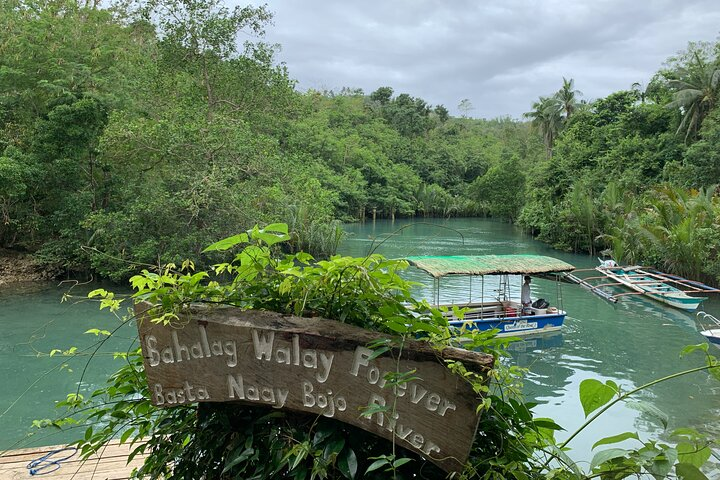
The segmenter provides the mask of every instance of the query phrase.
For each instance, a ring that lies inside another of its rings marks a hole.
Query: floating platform
[[[56,450],[62,450],[65,446],[50,446],[4,451],[0,451],[0,479],[5,480],[34,479],[38,478],[52,480],[122,480],[129,479],[133,469],[141,466],[145,457],[137,454],[128,465],[127,458],[134,447],[130,447],[129,443],[123,444],[114,441],[86,460],[81,460],[79,452],[70,458],[61,462],[57,465],[48,465],[46,469],[41,469],[43,464],[37,465],[38,470],[35,475],[31,475],[28,465],[32,462]],[[49,457],[49,462],[68,456],[71,452],[66,451]]]

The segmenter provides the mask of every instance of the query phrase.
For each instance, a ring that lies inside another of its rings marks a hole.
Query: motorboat
[[[515,336],[560,331],[567,313],[562,309],[561,275],[574,269],[573,265],[552,257],[537,255],[483,255],[481,256],[417,256],[405,257],[409,263],[433,277],[433,304],[442,309],[451,326],[458,329],[477,330],[499,330],[498,336]],[[557,300],[552,304],[544,299],[538,299],[530,305],[523,305],[513,293],[519,291],[519,286],[524,276],[557,280]],[[467,300],[459,302],[441,303],[442,280],[456,276],[468,276],[472,279],[480,279],[480,298],[474,302],[472,282]],[[518,286],[513,287],[513,279]],[[458,316],[458,310],[464,312]]]

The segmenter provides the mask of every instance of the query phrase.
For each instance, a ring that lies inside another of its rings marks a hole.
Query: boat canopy
[[[449,275],[491,275],[514,274],[528,275],[570,271],[576,268],[572,265],[553,257],[537,255],[484,255],[480,256],[416,256],[404,257],[409,263],[437,278]]]

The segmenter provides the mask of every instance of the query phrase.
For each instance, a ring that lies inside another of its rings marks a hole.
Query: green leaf
[[[693,465],[699,468],[708,460],[711,454],[711,451],[709,447],[705,445],[701,446],[685,442],[681,442],[676,446],[679,462]]]
[[[270,246],[283,241],[289,240],[291,238],[287,233],[287,225],[283,224],[272,224],[260,230],[257,225],[247,232],[253,240],[260,240]]]
[[[426,322],[418,321],[413,321],[412,326],[414,331],[426,332],[438,334],[440,333],[440,329],[433,325]]]
[[[708,348],[709,344],[707,343],[703,343],[699,344],[693,345],[688,345],[683,348],[680,353],[680,357],[682,357],[688,355],[688,354],[698,350],[702,351],[706,353],[708,352]]]
[[[382,405],[377,404],[373,404],[362,408],[361,415],[364,417],[369,418],[373,415],[377,413],[385,413],[389,411],[389,407]]]
[[[605,384],[595,379],[586,379],[581,382],[579,390],[581,403],[586,417],[591,413],[609,402],[614,397],[618,390],[614,382],[609,381]]]
[[[667,414],[666,414],[661,410],[659,408],[648,402],[640,400],[636,400],[632,401],[626,401],[627,406],[631,408],[645,413],[661,422],[664,428],[667,428],[669,418]]]
[[[326,425],[322,425],[316,432],[313,438],[312,446],[316,446],[331,436],[336,430]]]
[[[653,474],[657,478],[666,478],[672,469],[678,457],[677,451],[673,448],[664,448],[662,453],[654,458],[652,464],[646,467],[649,473]]]
[[[101,335],[110,336],[111,334],[112,333],[106,330],[102,330],[95,328],[87,330],[83,333],[88,334],[93,334],[97,336]]]
[[[591,470],[600,465],[612,459],[624,457],[630,453],[630,450],[621,449],[617,448],[605,450],[599,452],[595,454],[591,462],[590,467]]]
[[[350,479],[354,479],[357,473],[357,466],[358,468],[357,458],[355,452],[349,447],[344,450],[338,458],[338,467],[341,472],[345,477]]]
[[[515,470],[511,472],[513,476],[514,476],[516,480],[529,480],[530,477],[525,473],[521,471],[517,470]]]
[[[414,459],[405,457],[396,460],[393,462],[393,466],[394,468],[398,468],[407,463],[411,462]]]
[[[261,231],[273,232],[280,233],[287,235],[289,233],[288,226],[287,224],[283,223],[273,223],[264,227]]]
[[[341,453],[345,445],[345,438],[337,438],[326,444],[323,453],[323,459],[328,460],[333,454],[337,456]]]
[[[204,249],[202,253],[212,252],[213,251],[224,251],[229,249],[239,244],[248,242],[248,236],[246,233],[242,233],[228,237],[212,244]]]
[[[564,431],[565,430],[562,426],[558,425],[555,421],[549,418],[538,418],[533,420],[533,424],[538,428],[542,428],[550,430]]]
[[[386,465],[389,465],[389,461],[385,458],[381,458],[377,460],[376,460],[370,465],[366,471],[366,474],[373,471],[378,469]]]
[[[592,449],[594,449],[599,446],[602,445],[617,443],[629,439],[633,439],[640,440],[638,434],[634,432],[626,432],[617,435],[606,437],[598,441],[593,444]]]
[[[551,453],[555,456],[579,478],[583,476],[582,472],[576,463],[562,450],[552,443],[549,447]]]
[[[710,480],[695,466],[690,464],[684,463],[680,463],[675,466],[676,473],[679,480]]]
[[[685,427],[681,427],[674,430],[671,434],[672,437],[687,437],[691,439],[695,439],[702,438],[701,434],[696,430],[692,428]]]
[[[120,439],[120,443],[125,443],[130,436],[134,433],[135,429],[134,427],[128,429],[121,435]]]
[[[221,474],[224,474],[230,470],[237,465],[245,461],[251,457],[255,452],[253,448],[249,447],[243,450],[240,454],[231,460],[227,462]]]

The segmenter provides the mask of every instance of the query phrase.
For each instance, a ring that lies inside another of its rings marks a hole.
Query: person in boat
[[[521,295],[520,299],[523,307],[529,307],[532,303],[530,290],[531,276],[524,276],[524,282],[521,288]]]

